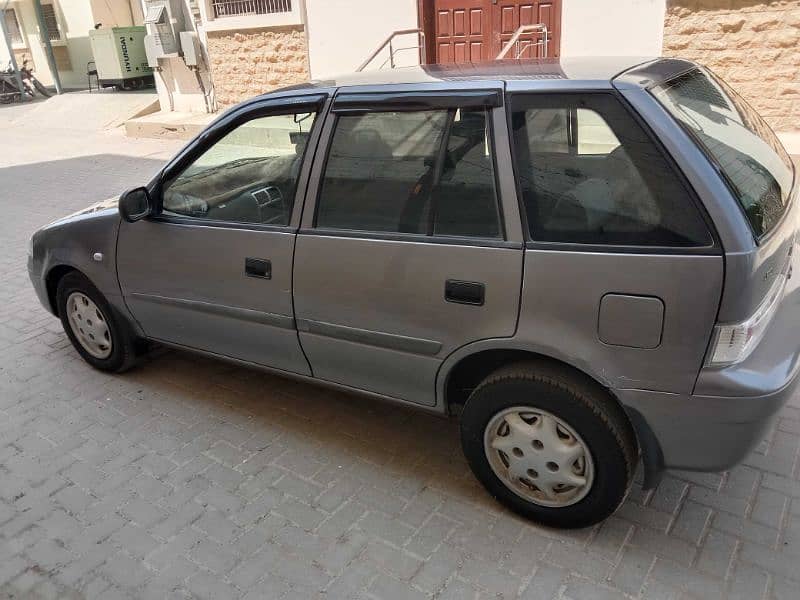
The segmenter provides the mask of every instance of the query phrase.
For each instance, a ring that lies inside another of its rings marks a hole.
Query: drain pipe
[[[22,80],[21,73],[18,68],[12,42],[7,29],[5,16],[10,0],[6,0],[0,13],[0,29],[6,43],[12,68],[14,72],[17,84],[20,91],[20,101],[23,102],[27,101],[24,85]]]
[[[41,3],[41,0],[33,0],[40,32],[40,37],[42,39],[46,54],[48,63],[53,79],[57,94],[62,94],[63,90],[60,79],[51,42],[49,38],[48,32]]]

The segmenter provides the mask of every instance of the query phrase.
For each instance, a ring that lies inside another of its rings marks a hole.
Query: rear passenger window
[[[580,95],[536,95],[512,96],[512,122],[516,168],[531,236],[536,241],[588,244],[699,247],[712,245],[712,238],[689,192],[643,130],[611,94]]]
[[[493,238],[501,237],[492,153],[485,111],[452,109],[408,112],[375,112],[364,114],[338,116],[320,189],[316,219],[316,227],[369,232],[405,233],[418,235]]]

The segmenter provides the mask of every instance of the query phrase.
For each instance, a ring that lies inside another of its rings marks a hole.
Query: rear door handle
[[[445,283],[445,300],[454,303],[482,306],[485,300],[485,287],[483,283],[448,279]]]
[[[257,258],[248,258],[245,259],[245,272],[246,276],[250,277],[266,279],[271,279],[272,272],[271,269],[271,263],[269,260]]]

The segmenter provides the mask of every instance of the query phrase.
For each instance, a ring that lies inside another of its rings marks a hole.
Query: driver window
[[[294,114],[272,115],[253,119],[236,128],[208,149],[164,188],[162,214],[220,221],[276,225],[288,225],[294,200],[296,185],[309,134],[316,117],[314,111]]]

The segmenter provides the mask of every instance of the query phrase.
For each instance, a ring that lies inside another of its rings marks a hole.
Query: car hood
[[[100,216],[100,212],[105,216],[109,213],[118,211],[118,203],[119,197],[115,196],[91,205],[85,208],[60,218],[48,224],[43,229],[66,224],[73,221],[82,220],[96,216]]]

